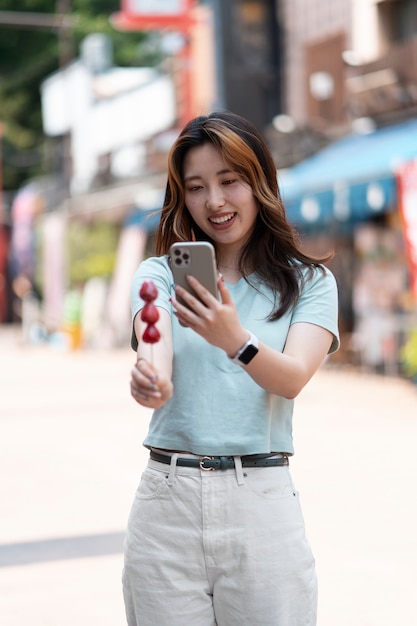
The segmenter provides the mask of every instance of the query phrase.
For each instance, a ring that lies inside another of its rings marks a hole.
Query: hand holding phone
[[[170,249],[170,262],[175,284],[182,287],[194,296],[198,298],[197,294],[193,291],[186,279],[187,274],[195,277],[216,299],[220,299],[217,285],[218,277],[214,248],[212,244],[208,242],[200,241],[198,242],[179,242],[172,245]]]

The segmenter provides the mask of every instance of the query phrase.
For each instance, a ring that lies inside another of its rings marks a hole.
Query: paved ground
[[[62,352],[46,347],[21,347],[16,336],[0,334],[0,625],[9,626],[125,626],[121,592],[122,542],[131,500],[147,455],[141,446],[150,412],[137,407],[129,397],[128,382],[132,358],[131,350]],[[296,455],[292,463],[292,472],[301,494],[308,534],[317,559],[320,587],[319,626],[417,626],[417,503],[415,482],[417,475],[417,390],[405,381],[326,368],[320,371],[298,399],[295,420]]]

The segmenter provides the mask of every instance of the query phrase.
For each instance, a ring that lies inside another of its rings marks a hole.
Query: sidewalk
[[[130,350],[61,352],[45,347],[18,347],[14,337],[0,335],[0,497],[2,502],[0,524],[0,624],[8,626],[125,626],[121,581],[123,536],[131,501],[147,456],[141,445],[151,412],[137,406],[129,396],[129,373],[134,354]],[[413,626],[417,623],[416,576],[417,548],[417,505],[415,495],[417,423],[417,390],[405,381],[323,368],[298,398],[295,421],[296,454],[292,462],[292,474],[300,491],[308,535],[316,557],[320,586],[319,626]]]

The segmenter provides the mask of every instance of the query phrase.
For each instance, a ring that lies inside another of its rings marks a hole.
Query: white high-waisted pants
[[[316,626],[317,587],[314,560],[306,537],[298,496],[287,467],[242,468],[237,456],[236,469],[210,471],[166,465],[150,459],[138,487],[129,519],[125,547],[125,564],[123,574],[123,588],[128,626]]]

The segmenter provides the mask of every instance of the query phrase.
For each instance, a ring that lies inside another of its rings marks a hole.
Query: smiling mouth
[[[210,216],[209,221],[214,224],[225,224],[232,220],[235,217],[236,213],[229,213],[229,214],[221,216],[215,217],[211,217]]]

